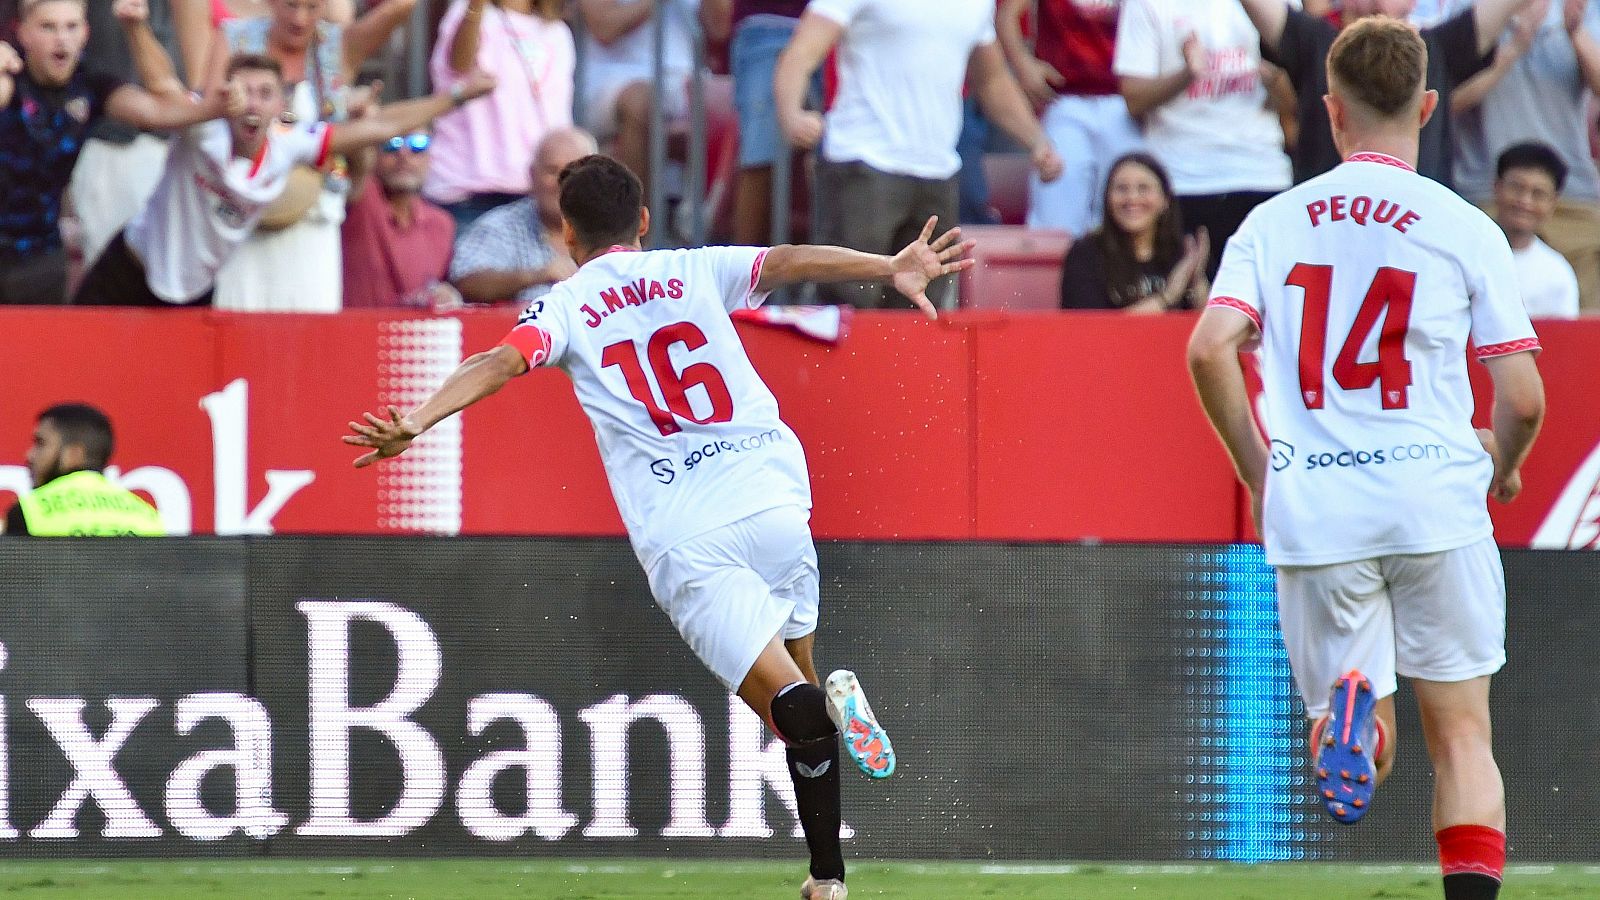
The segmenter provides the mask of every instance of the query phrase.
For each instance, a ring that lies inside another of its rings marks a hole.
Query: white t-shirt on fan
[[[1267,560],[1274,565],[1323,565],[1400,554],[1439,552],[1469,545],[1493,534],[1485,502],[1493,468],[1472,427],[1474,401],[1466,366],[1469,337],[1477,359],[1539,349],[1538,340],[1522,304],[1510,249],[1500,228],[1476,207],[1392,157],[1359,153],[1338,167],[1257,206],[1227,245],[1210,303],[1248,315],[1261,331],[1265,418],[1272,453],[1263,502]]]
[[[795,433],[780,419],[777,401],[751,365],[728,313],[758,306],[766,297],[755,290],[767,250],[749,246],[641,252],[617,248],[584,264],[577,273],[528,306],[503,343],[520,351],[531,366],[556,365],[570,376],[579,402],[592,423],[610,486],[638,558],[648,571],[665,551],[686,540],[768,509],[790,505],[812,507],[804,452]]]
[[[1277,116],[1268,107],[1268,95],[1260,76],[1260,38],[1238,0],[1127,0],[1120,17],[1114,60],[1114,73],[1122,77],[1157,78],[1181,72],[1186,66],[1182,46],[1190,34],[1196,35],[1208,53],[1208,73],[1173,99],[1145,115],[1144,133],[1149,149],[1169,171],[1176,194],[1190,196],[1243,191],[1280,191],[1292,181],[1291,161],[1283,151],[1283,133]]]
[[[821,155],[830,162],[861,162],[881,172],[944,181],[958,173],[961,163],[956,150],[963,114],[962,92],[972,50],[996,42],[993,0],[944,0],[931,4],[923,0],[811,0],[806,11],[823,16],[846,29],[838,48],[838,93],[827,115]]]
[[[192,126],[174,141],[161,179],[151,199],[127,226],[124,239],[143,263],[151,292],[169,303],[187,303],[213,288],[219,269],[252,232],[266,208],[283,193],[289,172],[299,165],[322,166],[327,160],[333,127],[318,122],[307,126],[273,125],[260,153],[253,159],[235,157],[229,122],[218,118]]]
[[[1579,314],[1579,286],[1573,269],[1565,257],[1535,236],[1526,248],[1512,250],[1526,311],[1533,318],[1576,318]]]

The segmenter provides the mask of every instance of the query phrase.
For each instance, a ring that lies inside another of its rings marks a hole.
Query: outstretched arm
[[[386,105],[367,117],[334,126],[330,149],[337,154],[349,153],[425,126],[439,116],[469,101],[490,93],[496,87],[493,77],[481,72],[474,72],[448,90],[412,100]]]
[[[1268,461],[1268,448],[1253,418],[1239,353],[1241,347],[1255,335],[1255,327],[1249,318],[1227,308],[1210,308],[1203,313],[1192,335],[1188,348],[1188,365],[1204,410],[1234,463],[1237,475],[1251,492],[1258,534],[1261,528],[1260,505]]]
[[[148,6],[146,0],[115,0],[113,12],[122,27],[133,66],[143,87],[156,97],[186,97],[188,93],[178,75],[173,62],[148,25]]]
[[[495,393],[511,379],[528,371],[527,361],[513,348],[502,345],[467,358],[422,405],[404,416],[394,405],[387,407],[387,418],[368,413],[362,414],[366,424],[354,421],[347,423],[353,433],[342,437],[343,443],[372,449],[354,461],[356,467],[363,467],[404,452],[416,438],[442,420]]]
[[[931,318],[937,318],[936,309],[926,296],[926,289],[932,280],[970,268],[975,262],[965,255],[976,245],[975,241],[958,242],[961,229],[953,228],[929,243],[937,223],[937,216],[928,220],[919,238],[892,257],[829,246],[805,245],[784,245],[771,248],[764,259],[757,292],[767,292],[785,285],[801,282],[860,281],[887,281]]]
[[[113,10],[124,31],[132,63],[143,86],[125,85],[118,88],[107,98],[106,111],[112,117],[145,130],[175,130],[227,114],[230,95],[238,103],[242,103],[242,95],[219,84],[198,102],[192,98],[177,75],[173,62],[148,25],[148,9],[146,0],[117,0]]]

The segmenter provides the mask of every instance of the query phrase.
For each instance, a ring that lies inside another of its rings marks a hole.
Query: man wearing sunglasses
[[[229,63],[224,81],[244,96],[243,113],[197,125],[182,133],[169,156],[163,176],[150,202],[115,238],[86,275],[74,299],[74,304],[154,306],[208,303],[220,269],[253,232],[266,208],[284,192],[290,171],[298,165],[324,166],[335,154],[348,154],[421,129],[441,114],[494,90],[494,79],[479,72],[439,94],[384,106],[363,118],[333,125],[322,123],[286,125],[280,120],[288,108],[282,66],[271,57],[238,53]]]
[[[455,232],[454,220],[446,211],[422,198],[421,189],[429,170],[432,136],[427,130],[396,136],[367,153],[364,168],[372,175],[357,179],[342,228],[344,309],[412,306],[445,309],[461,306],[461,296],[446,282]]]

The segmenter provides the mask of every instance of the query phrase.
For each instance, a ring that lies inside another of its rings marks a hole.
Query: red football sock
[[[1446,877],[1461,874],[1488,876],[1498,882],[1502,879],[1506,857],[1506,835],[1499,830],[1481,825],[1468,824],[1449,827],[1436,833],[1442,873]]]

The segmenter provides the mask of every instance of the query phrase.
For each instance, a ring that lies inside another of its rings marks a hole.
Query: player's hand
[[[802,110],[796,113],[779,114],[780,127],[786,139],[791,146],[804,150],[814,149],[821,141],[824,128],[823,116],[815,111]]]
[[[1497,475],[1491,484],[1490,497],[1503,504],[1510,504],[1522,492],[1522,482],[1520,471],[1514,471],[1501,475]]]
[[[1182,45],[1182,51],[1187,71],[1192,80],[1199,81],[1206,77],[1209,71],[1209,61],[1208,52],[1195,33],[1191,33],[1184,41]]]
[[[1058,98],[1058,89],[1066,87],[1066,80],[1054,66],[1035,57],[1028,57],[1022,64],[1016,73],[1019,84],[1030,101],[1037,108],[1043,108],[1053,103]]]
[[[1494,476],[1490,487],[1489,496],[1502,503],[1509,503],[1519,495],[1522,489],[1522,480],[1519,471],[1503,472],[1500,453],[1496,436],[1492,430],[1480,428],[1474,430],[1483,447],[1490,456],[1494,464]]]
[[[1046,137],[1031,151],[1031,162],[1043,182],[1048,183],[1055,181],[1063,174],[1065,166],[1063,161],[1050,140]]]
[[[348,425],[353,434],[343,436],[342,441],[350,445],[373,448],[370,452],[356,459],[353,464],[358,468],[369,466],[378,461],[396,456],[404,452],[423,431],[410,420],[402,416],[397,408],[391,405],[387,407],[388,418],[384,419],[369,413],[362,414],[367,424],[350,421]]]
[[[1252,520],[1257,536],[1264,540],[1265,535],[1263,523],[1263,510],[1262,491],[1258,489],[1252,489],[1250,492]]]
[[[935,215],[929,218],[918,239],[901,250],[891,261],[893,273],[891,282],[895,289],[908,298],[930,318],[937,318],[937,311],[926,295],[926,289],[934,279],[970,268],[976,263],[966,255],[976,244],[975,240],[960,242],[960,227],[951,229],[930,242],[938,221]]]
[[[0,40],[0,74],[13,75],[20,74],[24,67],[22,59],[13,46],[6,42]]]
[[[149,16],[147,0],[115,0],[112,10],[115,17],[124,25],[135,25],[146,22]]]

